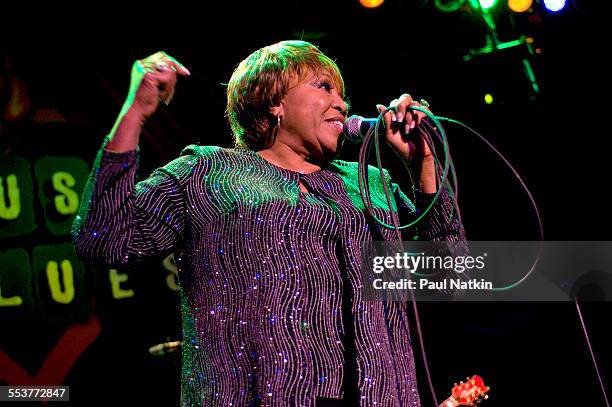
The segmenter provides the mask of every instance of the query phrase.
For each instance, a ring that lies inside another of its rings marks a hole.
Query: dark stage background
[[[441,13],[430,0],[387,0],[379,9],[367,10],[355,2],[288,1],[245,5],[238,3],[160,6],[144,5],[138,11],[110,5],[63,13],[57,9],[22,10],[4,13],[0,101],[4,110],[14,95],[6,78],[19,78],[30,102],[19,118],[0,118],[0,145],[4,158],[22,157],[32,163],[46,156],[79,157],[90,166],[103,138],[112,126],[128,88],[132,62],[162,49],[189,67],[193,76],[180,80],[174,100],[149,122],[141,139],[141,177],[176,157],[184,146],[192,143],[231,146],[232,140],[224,115],[226,84],[236,64],[254,50],[279,40],[303,38],[312,42],[337,61],[343,73],[353,112],[373,117],[376,103],[387,104],[405,91],[428,100],[435,114],[455,118],[479,130],[511,160],[532,190],[543,216],[545,240],[609,240],[608,123],[609,29],[595,1],[574,1],[558,14],[548,14],[538,2],[529,14],[512,14],[502,0],[493,11],[501,42],[531,35],[539,52],[529,57],[541,92],[534,95],[520,64],[527,51],[520,47],[465,62],[462,56],[485,45],[486,28],[479,14],[465,6],[454,13]],[[107,271],[85,266],[82,304],[64,317],[60,306],[49,316],[50,301],[39,288],[31,294],[29,311],[0,306],[0,383],[18,384],[16,377],[40,377],[43,365],[70,326],[87,321],[92,337],[58,384],[70,385],[72,405],[179,404],[180,353],[157,357],[148,354],[149,345],[181,338],[177,293],[171,289],[174,274],[157,262],[121,271],[130,278],[121,287],[135,291],[133,297],[113,298]],[[421,303],[420,315],[438,399],[445,399],[452,384],[468,375],[480,374],[492,388],[488,406],[598,406],[604,404],[573,303]],[[450,124],[446,127],[460,182],[460,203],[469,240],[538,240],[536,220],[528,199],[508,169],[475,136]],[[583,311],[604,379],[610,383],[609,303],[584,303]],[[70,243],[69,235],[53,235],[44,226],[42,206],[34,199],[38,229],[24,235],[0,238],[1,251],[20,248],[31,254],[37,246]],[[432,405],[418,352],[415,347],[423,405]],[[2,297],[21,294],[3,287],[14,264],[0,262]],[[340,158],[356,161],[358,148],[349,146]],[[386,165],[397,180],[405,175],[391,160]],[[25,376],[16,375],[8,360],[21,367]],[[487,91],[495,97],[489,106],[482,99]]]

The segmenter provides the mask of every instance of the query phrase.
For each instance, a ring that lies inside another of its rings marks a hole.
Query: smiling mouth
[[[343,123],[339,120],[330,120],[332,121],[327,121],[331,126],[335,128],[340,132],[344,131],[343,130]]]

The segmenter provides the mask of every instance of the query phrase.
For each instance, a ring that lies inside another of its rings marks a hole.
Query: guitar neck
[[[439,407],[457,407],[461,405],[452,397],[449,397],[449,398],[442,402]]]

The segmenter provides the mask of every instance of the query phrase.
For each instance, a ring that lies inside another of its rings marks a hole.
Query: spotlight
[[[566,0],[543,0],[544,5],[547,10],[551,12],[557,12],[564,8],[566,4]]]
[[[532,6],[533,2],[532,0],[508,0],[508,6],[513,12],[520,13],[527,11]]]
[[[385,1],[383,0],[359,0],[360,4],[364,7],[369,8],[375,8],[380,6]]]
[[[479,0],[480,6],[483,10],[487,10],[494,6],[497,0]]]

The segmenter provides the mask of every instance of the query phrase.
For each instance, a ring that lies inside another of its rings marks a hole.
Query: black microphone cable
[[[359,152],[358,167],[358,180],[360,192],[364,205],[373,219],[382,226],[395,231],[400,251],[404,252],[401,231],[417,224],[431,209],[438,199],[443,187],[446,188],[453,203],[453,208],[450,218],[452,222],[453,213],[456,212],[459,230],[464,230],[458,203],[458,187],[457,176],[453,161],[450,154],[446,133],[440,121],[445,121],[461,125],[476,135],[488,145],[504,162],[512,171],[531,200],[537,218],[540,241],[539,251],[531,268],[524,277],[517,281],[504,287],[492,288],[496,291],[504,291],[515,287],[526,279],[536,267],[541,255],[543,238],[543,228],[539,209],[532,194],[519,174],[506,158],[484,137],[468,126],[458,121],[443,117],[435,116],[428,110],[415,105],[409,108],[424,113],[434,126],[423,120],[422,126],[416,127],[432,152],[436,173],[437,191],[427,208],[413,221],[406,225],[400,226],[397,212],[393,211],[392,199],[388,189],[380,154],[380,126],[386,113],[395,108],[389,107],[380,112],[375,125],[368,130],[366,134]],[[370,155],[372,143],[374,143],[377,163],[393,225],[389,225],[376,217],[371,200],[368,179],[368,159]],[[437,407],[438,403],[432,380],[425,348],[418,310],[414,293],[410,289],[410,299],[414,313],[416,329],[429,388],[434,402]],[[438,156],[434,141],[434,136],[442,147],[444,154],[443,165]],[[409,176],[414,188],[415,182],[409,170]]]
[[[397,212],[393,211],[392,199],[388,189],[380,155],[380,145],[379,128],[385,113],[393,108],[385,108],[379,115],[375,126],[369,129],[360,149],[358,164],[358,178],[360,193],[365,206],[371,217],[384,227],[395,230],[399,247],[402,253],[404,252],[401,230],[412,226],[419,222],[431,209],[440,195],[442,185],[446,184],[446,178],[448,174],[450,165],[448,146],[443,128],[432,114],[427,111],[426,114],[431,117],[441,130],[445,157],[442,176],[441,175],[440,186],[431,202],[427,208],[416,220],[405,226],[400,226]],[[377,218],[374,212],[370,196],[368,178],[368,159],[373,139],[376,151],[377,163],[392,221],[393,226],[387,224]],[[409,289],[412,306],[415,318],[415,324],[429,389],[436,407],[439,405],[433,384],[423,338],[422,330],[415,297],[413,292]],[[404,326],[409,326],[404,319],[403,312],[399,314]],[[434,148],[432,153],[436,162],[439,162]],[[428,144],[433,146],[433,142],[429,139]]]
[[[439,117],[437,119],[460,125],[478,137],[490,147],[504,162],[512,171],[515,176],[519,181],[521,185],[528,195],[534,208],[538,223],[540,240],[540,246],[538,254],[531,268],[525,276],[516,282],[507,286],[493,289],[497,291],[504,291],[513,288],[525,280],[534,270],[540,258],[544,239],[543,227],[541,217],[535,200],[525,183],[516,170],[504,156],[483,136],[467,125],[456,120],[444,117]],[[582,315],[581,308],[579,302],[578,297],[573,298],[575,304],[580,325],[586,341],[588,350],[590,355],[601,392],[607,407],[610,406],[601,374],[600,373],[596,357],[590,341],[588,331]]]

